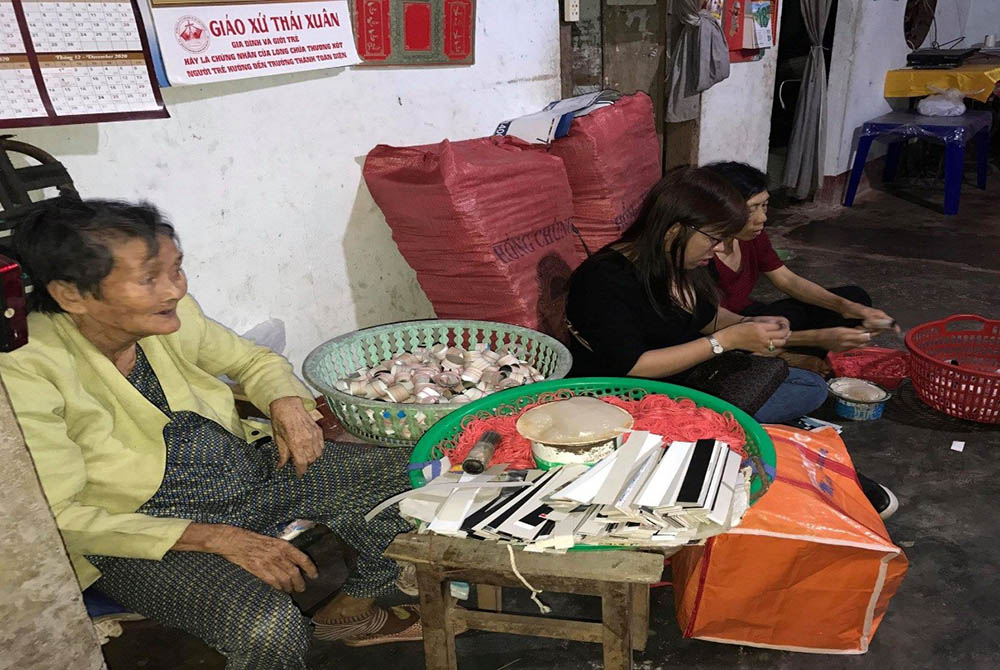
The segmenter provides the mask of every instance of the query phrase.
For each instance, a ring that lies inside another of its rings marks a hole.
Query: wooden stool
[[[512,569],[507,546],[495,543],[433,535],[399,535],[384,553],[392,559],[416,564],[424,631],[426,670],[457,670],[455,631],[464,627],[493,632],[602,643],[606,670],[628,670],[632,668],[632,649],[645,649],[649,614],[649,585],[659,581],[663,570],[664,554],[638,551],[606,551],[580,552],[567,555],[514,551],[518,571],[533,587],[547,591],[602,597],[602,622],[595,622],[537,616],[506,614],[500,612],[500,586],[525,587]],[[478,585],[480,611],[457,608],[450,593],[451,580]]]

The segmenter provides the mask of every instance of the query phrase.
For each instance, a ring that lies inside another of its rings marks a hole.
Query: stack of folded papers
[[[568,134],[574,118],[587,115],[597,109],[614,104],[621,96],[619,92],[611,90],[603,90],[552,102],[539,112],[501,122],[493,135],[513,136],[529,143],[547,144]]]
[[[546,470],[508,470],[505,465],[496,465],[477,475],[451,471],[446,458],[425,468],[425,475],[441,472],[425,486],[388,500],[370,513],[369,518],[398,501],[402,515],[421,521],[421,532],[525,545],[527,549],[563,551],[577,545],[679,546],[711,537],[738,525],[749,504],[749,468],[741,467],[742,457],[725,443],[712,439],[673,443],[664,449],[662,437],[642,431],[631,431],[620,448],[592,466],[573,464]]]

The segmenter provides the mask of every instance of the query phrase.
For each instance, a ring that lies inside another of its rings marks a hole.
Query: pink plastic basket
[[[994,424],[1000,423],[1000,321],[989,320],[977,315],[956,315],[943,320],[931,322],[914,328],[905,336],[906,345],[911,353],[910,374],[914,388],[923,402],[948,415],[981,423]]]

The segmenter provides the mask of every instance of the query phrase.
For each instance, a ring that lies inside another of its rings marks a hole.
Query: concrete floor
[[[821,657],[680,639],[673,612],[673,595],[669,588],[654,589],[650,641],[646,651],[635,656],[637,668],[760,668],[801,669],[1000,668],[1000,545],[995,514],[1000,491],[1000,428],[953,420],[925,408],[906,385],[889,404],[884,420],[845,426],[844,437],[859,469],[891,487],[901,500],[901,511],[886,524],[895,541],[905,548],[911,567],[866,655]],[[957,313],[976,313],[1000,319],[1000,182],[994,174],[990,191],[984,193],[966,185],[960,215],[946,218],[918,198],[940,203],[941,191],[918,184],[906,198],[875,191],[859,198],[853,209],[797,208],[772,212],[771,234],[776,246],[795,253],[788,266],[823,285],[860,284],[868,289],[877,303],[906,327]],[[458,658],[462,670],[542,670],[602,667],[599,646],[474,632],[458,638]],[[192,638],[173,630],[141,622],[126,625],[126,634],[104,647],[110,670],[175,670],[223,668],[222,658]],[[422,668],[422,645],[412,644],[354,650],[330,644],[317,644],[312,653],[312,667],[351,670],[365,668]],[[596,600],[545,594],[553,609],[596,618],[600,609]],[[506,607],[532,612],[522,593],[508,592]],[[902,348],[902,339],[892,335],[879,344]],[[952,440],[966,441],[964,454],[949,450]]]

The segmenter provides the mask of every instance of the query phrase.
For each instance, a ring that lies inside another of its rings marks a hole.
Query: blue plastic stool
[[[978,165],[977,184],[980,189],[986,189],[992,116],[989,111],[967,111],[964,115],[955,117],[930,117],[911,112],[894,112],[866,122],[863,126],[851,173],[844,204],[852,207],[866,163],[871,144],[876,139],[889,142],[883,181],[890,182],[895,178],[904,143],[911,137],[942,142],[946,145],[945,164],[945,196],[944,211],[946,215],[953,215],[958,213],[964,168],[965,146],[970,140],[975,140]]]
[[[125,607],[101,592],[93,588],[89,588],[83,591],[83,600],[89,617],[95,621],[110,617],[119,617],[123,615],[129,615],[133,614]]]

